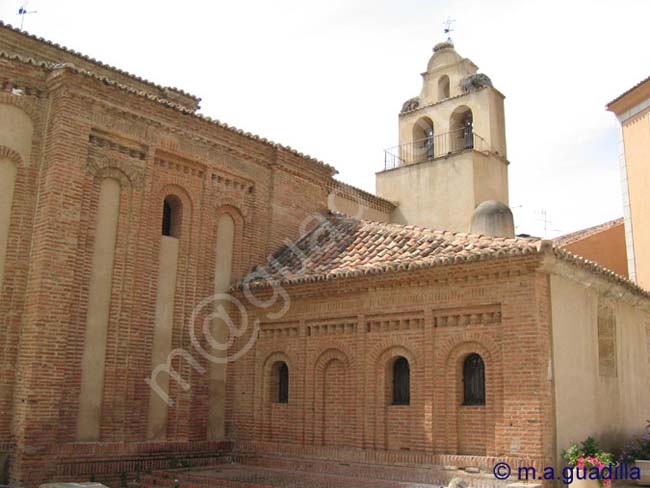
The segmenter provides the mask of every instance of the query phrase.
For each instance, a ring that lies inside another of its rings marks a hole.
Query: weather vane
[[[445,25],[444,33],[448,36],[447,41],[448,42],[452,42],[451,36],[451,32],[455,31],[453,30],[451,26],[455,21],[455,19],[451,19],[451,17],[449,17],[444,23],[443,21],[443,25]]]
[[[28,0],[26,0],[19,9],[18,11],[18,15],[20,15],[21,19],[20,30],[23,30],[24,23],[25,17],[26,15],[31,14],[38,13],[34,10],[35,11],[29,11],[27,10]]]

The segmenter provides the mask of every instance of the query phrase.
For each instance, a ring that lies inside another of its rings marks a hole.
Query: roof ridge
[[[607,230],[624,223],[623,217],[619,217],[596,225],[581,229],[556,237],[552,239],[554,243],[560,246],[568,245],[580,240],[594,235],[599,232]]]
[[[393,207],[397,206],[395,203],[371,192],[362,189],[356,186],[346,182],[340,180],[332,177],[330,183],[333,187],[337,185],[350,190],[358,192],[365,196],[378,201],[383,204],[389,205]]]
[[[77,57],[83,60],[112,71],[133,79],[137,81],[151,86],[163,91],[168,90],[173,91],[179,94],[190,98],[197,102],[201,102],[201,98],[176,87],[164,86],[151,81],[111,65],[105,63],[80,52],[44,38],[20,29],[0,20],[0,28],[4,28],[18,34],[31,39],[52,47]]]
[[[556,257],[570,263],[582,265],[596,274],[603,276],[620,284],[642,295],[647,298],[650,298],[650,291],[640,286],[628,278],[624,277],[600,264],[573,253],[560,246],[553,245],[552,252]]]
[[[355,220],[368,225],[380,226],[380,227],[393,229],[397,232],[415,231],[425,234],[430,234],[451,237],[466,237],[476,239],[482,239],[500,242],[508,241],[520,243],[536,243],[544,241],[544,239],[533,237],[497,237],[484,234],[477,234],[437,229],[411,224],[402,224],[390,222],[383,222],[346,216],[341,214],[336,214],[332,213],[332,217],[342,219]]]
[[[273,284],[297,284],[326,281],[392,272],[433,268],[439,266],[532,255],[551,256],[563,262],[580,268],[626,288],[635,294],[650,300],[650,292],[599,264],[574,254],[546,239],[530,238],[492,238],[488,236],[477,236],[485,239],[472,240],[476,235],[440,231],[414,226],[409,226],[357,219],[330,212],[327,220],[340,226],[332,230],[326,229],[319,241],[307,240],[327,222],[322,222],[295,243],[294,250],[298,249],[301,256],[284,248],[263,280],[247,280],[238,286],[264,287]],[[421,230],[426,231],[424,235],[441,239],[423,243],[419,238]]]
[[[610,102],[606,104],[606,108],[611,110],[610,106],[619,101],[627,95],[634,91],[636,89],[640,87],[645,83],[650,81],[650,77],[647,77],[625,91],[614,99],[610,101]]]
[[[113,86],[119,89],[163,105],[211,124],[258,142],[268,145],[273,148],[286,151],[301,158],[306,162],[317,165],[335,174],[338,173],[336,169],[320,160],[286,145],[280,144],[255,134],[248,132],[192,110],[182,105],[167,99],[120,82],[94,72],[79,67],[71,63],[53,63],[45,61],[40,61],[11,53],[0,51],[0,57],[40,67],[52,71],[59,69],[67,69],[75,73],[98,80],[107,85]]]

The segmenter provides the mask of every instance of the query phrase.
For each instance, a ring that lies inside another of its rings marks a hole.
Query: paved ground
[[[211,482],[216,486],[225,486],[224,481],[234,481],[232,486],[271,487],[294,488],[361,488],[365,487],[382,488],[441,488],[437,485],[412,483],[381,480],[363,479],[320,473],[312,473],[236,464],[230,464],[204,470],[193,470],[191,474],[191,483],[210,486]],[[180,475],[181,487],[184,476]],[[200,483],[201,478],[205,479],[204,483]]]

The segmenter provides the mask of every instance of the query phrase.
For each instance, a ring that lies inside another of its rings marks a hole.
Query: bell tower
[[[508,182],[503,95],[494,87],[486,75],[477,73],[478,68],[471,60],[459,56],[451,41],[436,44],[426,70],[423,74],[423,83],[420,95],[405,102],[399,115],[399,146],[385,150],[385,169],[376,174],[376,189],[379,196],[395,202],[399,205],[391,217],[392,222],[458,232],[468,232],[474,211],[483,202],[491,200],[508,205]]]

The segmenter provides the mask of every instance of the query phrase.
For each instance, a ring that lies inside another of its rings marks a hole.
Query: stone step
[[[320,472],[311,472],[290,470],[268,467],[237,464],[210,468],[194,469],[187,472],[167,472],[178,480],[178,488],[215,488],[219,487],[240,488],[364,488],[439,488],[439,485],[423,484],[390,480],[370,479],[364,479],[357,477],[350,477]],[[166,482],[164,486],[171,486]]]
[[[509,483],[495,479],[492,472],[485,472],[475,468],[462,469],[456,466],[420,465],[392,465],[352,462],[348,463],[321,459],[307,458],[295,458],[262,454],[237,455],[236,460],[243,465],[281,469],[293,472],[315,473],[340,476],[355,479],[398,482],[417,483],[435,486],[446,486],[452,479],[457,478],[464,480],[472,487],[483,488],[503,488]]]

